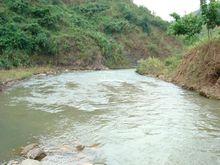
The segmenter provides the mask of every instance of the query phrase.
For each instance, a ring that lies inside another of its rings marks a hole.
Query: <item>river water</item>
[[[182,89],[174,85],[154,78],[137,75],[134,70],[111,70],[109,71],[96,71],[65,73],[53,76],[38,76],[17,84],[8,90],[0,94],[0,161],[7,160],[11,158],[16,158],[15,150],[28,143],[37,142],[44,148],[49,151],[49,156],[43,160],[43,164],[49,165],[72,164],[80,165],[86,163],[104,163],[108,165],[187,165],[191,164],[200,165],[215,165],[220,164],[220,101],[212,100],[201,97],[196,93]],[[78,144],[82,144],[88,146],[80,154],[73,149]]]

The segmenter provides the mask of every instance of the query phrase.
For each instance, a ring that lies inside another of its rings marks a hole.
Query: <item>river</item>
[[[75,164],[80,165],[86,163],[104,163],[108,165],[190,165],[215,165],[220,164],[220,101],[207,99],[200,96],[196,93],[182,89],[172,84],[150,77],[141,76],[135,73],[131,68],[127,70],[89,71],[77,72],[46,76],[37,76],[25,81],[18,83],[11,88],[0,94],[0,161],[16,158],[15,150],[28,143],[37,142],[48,151],[54,151],[41,162],[46,165]],[[72,148],[77,144],[82,144],[88,146],[93,145],[96,147],[88,147],[80,153],[76,153]]]

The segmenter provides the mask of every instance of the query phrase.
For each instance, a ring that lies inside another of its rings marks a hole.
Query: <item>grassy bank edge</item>
[[[31,77],[34,75],[43,74],[53,74],[57,73],[60,69],[54,67],[46,66],[42,66],[38,67],[22,68],[18,68],[7,70],[0,70],[0,91],[3,91],[5,88],[10,86],[14,84],[15,82],[30,78]]]
[[[214,64],[208,67],[210,68],[217,67],[217,64],[219,64],[220,55],[218,52],[220,51],[218,45],[220,38],[218,37],[209,40],[205,39],[199,42],[187,49],[183,52],[184,56],[175,55],[164,59],[162,59],[151,57],[147,59],[140,61],[138,66],[136,72],[141,75],[145,75],[155,77],[174,84],[188,90],[198,92],[202,96],[207,98],[216,99],[220,100],[220,96],[216,89],[218,87],[214,84],[210,84],[208,79],[204,80],[203,84],[201,84],[201,76],[208,78],[209,74],[208,75],[205,71],[201,73],[198,71],[206,65],[207,61],[211,61],[215,60]],[[182,79],[178,80],[178,73],[184,73],[187,73]],[[194,73],[199,75],[199,77],[196,77],[191,74]],[[196,68],[191,66],[196,63]],[[187,72],[182,68],[188,68]],[[213,48],[209,49],[211,44]],[[210,58],[205,58],[206,55]],[[219,68],[214,69],[219,71]],[[217,54],[214,57],[213,54]],[[213,75],[215,74],[210,74]]]

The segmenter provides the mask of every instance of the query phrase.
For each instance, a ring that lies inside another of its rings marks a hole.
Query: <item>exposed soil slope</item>
[[[210,98],[215,98],[220,99],[220,38],[210,41],[205,43],[189,51],[185,56],[182,61],[182,63],[179,67],[176,74],[173,79],[173,81],[189,89],[199,91],[200,94]]]

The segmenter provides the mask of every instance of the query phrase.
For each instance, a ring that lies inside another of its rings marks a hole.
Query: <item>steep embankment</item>
[[[130,0],[96,0],[92,1],[78,0],[50,0],[46,1],[40,0],[1,0],[0,5],[0,68],[7,68],[24,66],[41,65],[71,66],[73,68],[101,69],[106,66],[111,68],[128,67],[135,64],[137,60],[148,57],[149,55],[158,57],[170,55],[173,50],[180,48],[180,44],[176,40],[165,33],[168,23],[153,15],[148,9],[134,5]]]
[[[187,53],[184,57],[181,64],[177,70],[177,72],[173,79],[173,81],[184,86],[185,87],[189,89],[195,90],[200,92],[200,94],[205,96],[208,97],[220,99],[220,38],[207,42],[202,44],[194,48]]]

